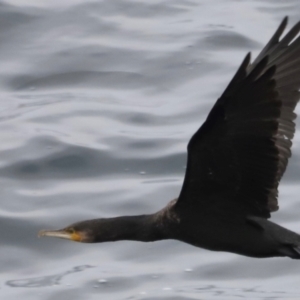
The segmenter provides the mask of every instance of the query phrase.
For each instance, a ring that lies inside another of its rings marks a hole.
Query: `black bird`
[[[193,136],[188,145],[187,167],[183,186],[178,198],[170,202],[166,207],[154,214],[89,220],[76,223],[60,230],[48,230],[39,232],[39,236],[53,236],[80,242],[92,243],[125,240],[131,240],[147,242],[168,239],[179,240],[201,248],[217,251],[226,251],[252,257],[267,257],[286,256],[296,259],[300,259],[300,235],[269,221],[270,213],[278,210],[278,185],[287,165],[295,129],[295,107],[300,97],[300,21],[280,40],[289,18],[285,17],[276,32],[255,60],[250,64],[250,52],[245,58],[235,75],[222,95],[216,102],[204,123]]]

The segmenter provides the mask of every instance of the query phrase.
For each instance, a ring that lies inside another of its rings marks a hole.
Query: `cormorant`
[[[269,221],[270,213],[278,210],[278,185],[287,165],[295,129],[295,107],[300,97],[300,26],[300,21],[284,36],[280,39],[289,19],[285,17],[271,39],[251,64],[249,52],[231,81],[208,115],[207,119],[189,141],[187,167],[183,186],[178,199],[173,200],[163,209],[153,214],[89,220],[76,223],[60,230],[50,230],[40,231],[39,236],[52,236],[80,242],[92,243],[125,240],[131,240],[147,242],[168,239],[174,239],[210,250],[231,252],[252,257],[275,257],[284,256],[300,259],[300,235]]]

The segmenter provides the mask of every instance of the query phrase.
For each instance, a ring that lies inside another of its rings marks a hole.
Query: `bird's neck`
[[[93,232],[91,232],[94,239],[89,242],[107,242],[112,241],[125,240],[142,241],[147,242],[165,239],[167,238],[166,229],[161,223],[159,218],[157,218],[156,213],[152,215],[124,216],[113,218],[100,219],[92,220],[93,224],[92,228]]]

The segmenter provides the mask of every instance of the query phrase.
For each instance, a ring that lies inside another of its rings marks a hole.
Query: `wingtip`
[[[286,15],[283,19],[281,23],[282,25],[283,23],[285,27],[288,23],[289,17]]]
[[[251,60],[251,52],[249,51],[245,57],[243,62],[242,63],[243,66],[245,64],[247,66],[248,66]]]

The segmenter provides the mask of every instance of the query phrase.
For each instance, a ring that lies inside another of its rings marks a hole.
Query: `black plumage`
[[[295,107],[299,99],[300,79],[300,21],[280,40],[287,23],[287,16],[268,43],[254,61],[250,64],[250,52],[245,58],[235,75],[222,95],[216,102],[204,123],[193,136],[188,145],[188,157],[186,173],[182,189],[178,199],[172,200],[163,210],[151,215],[131,216],[83,221],[56,231],[41,231],[40,235],[54,236],[84,242],[98,242],[122,240],[154,241],[164,239],[177,239],[199,247],[219,251],[227,251],[254,257],[288,256],[294,258],[300,258],[300,236],[268,220],[270,213],[278,210],[278,185],[287,165],[291,152],[292,141],[295,130]]]

